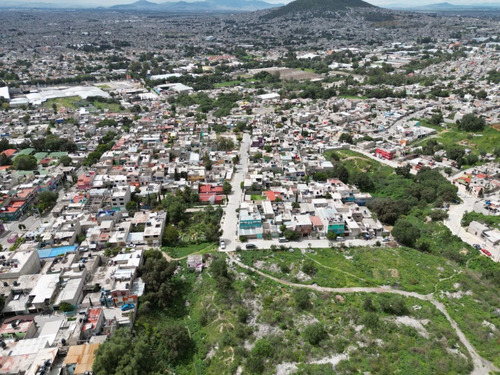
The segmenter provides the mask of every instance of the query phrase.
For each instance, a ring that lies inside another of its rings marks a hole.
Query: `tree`
[[[225,195],[229,195],[230,194],[232,190],[232,186],[229,182],[225,181],[223,185],[223,192]]]
[[[160,348],[157,350],[164,355],[168,362],[175,363],[182,359],[192,347],[193,343],[186,328],[180,325],[175,325],[173,326],[168,326],[160,332]]]
[[[8,157],[5,153],[1,153],[3,154],[0,154],[0,166],[5,166],[12,165],[12,161],[10,157]]]
[[[138,208],[138,204],[136,201],[132,200],[128,202],[127,202],[125,207],[129,214],[131,216],[135,214],[136,211],[137,213]]]
[[[228,272],[227,264],[226,261],[222,258],[218,258],[213,260],[210,266],[210,270],[214,276],[216,278],[221,277],[225,277],[225,278],[229,277]]]
[[[97,351],[93,366],[93,370],[96,375],[108,375],[119,374],[121,363],[124,359],[125,356],[134,357],[134,347],[131,335],[126,329],[120,329],[113,333],[110,339],[101,345]]]
[[[217,150],[222,151],[229,151],[233,150],[235,146],[233,141],[231,138],[225,137],[218,137],[216,141],[216,144]]]
[[[179,239],[179,233],[176,228],[172,225],[168,225],[165,229],[163,239],[163,245],[166,246],[175,246],[177,243]]]
[[[145,262],[143,266],[139,268],[139,273],[146,285],[144,297],[155,307],[164,308],[168,306],[171,300],[177,293],[177,289],[172,279],[177,266],[176,262],[168,262],[163,256],[161,252],[156,250],[145,253]]]
[[[72,164],[72,159],[68,156],[65,155],[60,158],[61,165],[62,163],[64,166],[68,166]]]
[[[389,225],[393,225],[401,215],[407,214],[411,210],[407,200],[394,200],[390,198],[377,198],[369,203],[369,208],[375,212],[379,220],[384,223]]]
[[[405,165],[400,167],[396,167],[395,171],[397,175],[404,176],[402,177],[409,178],[411,175],[410,170],[411,172],[411,166],[408,164]]]
[[[339,142],[344,143],[354,144],[353,143],[353,138],[351,134],[349,133],[342,133],[339,138]]]
[[[292,230],[287,230],[289,229],[285,230],[283,234],[286,239],[290,241],[295,241],[299,239],[300,237],[300,233]]]
[[[96,375],[147,374],[155,374],[164,373],[166,368],[169,368],[193,353],[193,342],[184,326],[173,324],[165,327],[155,326],[145,331],[140,331],[133,336],[129,330],[119,329],[106,341],[101,345],[97,351],[93,366],[93,370]],[[155,358],[154,362],[151,358]]]
[[[466,114],[458,123],[458,128],[459,130],[470,131],[483,131],[486,125],[484,118],[478,117],[472,114]]]
[[[443,121],[444,120],[443,115],[441,111],[438,112],[433,114],[430,119],[429,122],[430,124],[435,125],[440,125]]]
[[[0,152],[2,152],[10,148],[11,148],[11,146],[7,138],[2,138],[0,141]]]
[[[453,160],[458,161],[464,157],[465,155],[465,149],[462,147],[458,145],[453,145],[447,149],[447,156],[448,158]]]
[[[18,155],[14,160],[14,168],[17,170],[36,170],[38,164],[37,160],[34,156],[30,155]]]
[[[74,306],[66,302],[61,302],[59,305],[59,310],[63,312],[69,312],[74,310]]]
[[[37,206],[40,212],[44,212],[47,209],[51,207],[56,203],[58,198],[58,194],[57,192],[49,191],[46,191],[39,193],[38,198],[39,202]]]
[[[339,163],[337,163],[336,165],[335,163],[332,173],[332,175],[336,177],[340,180],[345,183],[347,183],[349,179],[349,172],[345,166]]]
[[[477,98],[483,100],[487,98],[487,92],[483,89],[481,90],[479,90],[476,94]]]
[[[168,219],[171,223],[176,224],[180,222],[183,218],[186,210],[186,206],[182,197],[175,196],[169,193],[166,198],[162,200],[162,205],[166,210],[168,214]]]
[[[414,247],[416,241],[420,236],[420,232],[419,228],[407,219],[405,218],[399,218],[396,222],[391,233],[397,241],[401,243],[406,246]]]
[[[332,241],[336,239],[338,235],[336,235],[338,234],[332,231],[329,231],[326,236],[328,240]]]

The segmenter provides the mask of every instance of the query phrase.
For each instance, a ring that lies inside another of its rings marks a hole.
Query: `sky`
[[[499,3],[500,0],[364,0],[374,5],[381,6],[393,5],[406,6],[418,6],[436,3],[447,2],[458,5],[471,5],[475,3],[479,3],[483,4],[490,3]],[[123,4],[132,3],[138,0],[101,0],[99,1],[91,0],[22,0],[17,0],[18,3],[27,2],[48,3],[62,5],[86,5],[99,3],[99,6],[110,6],[118,4]],[[288,3],[293,0],[263,0],[272,3]],[[149,1],[158,3],[168,1],[179,1],[177,0],[147,0]],[[3,3],[13,3],[13,0],[0,0],[0,5]],[[183,0],[188,2],[197,1],[201,1],[199,0]]]

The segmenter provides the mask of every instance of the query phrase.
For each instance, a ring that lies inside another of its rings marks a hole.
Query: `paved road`
[[[490,251],[492,254],[492,259],[497,262],[500,262],[500,248],[495,248],[486,246],[484,240],[467,232],[461,225],[461,220],[465,212],[465,211],[470,212],[474,211],[474,206],[477,202],[477,199],[466,192],[464,188],[460,186],[458,195],[462,199],[462,203],[452,206],[448,212],[449,216],[444,222],[444,223],[450,230],[453,234],[458,236],[465,242],[471,245],[478,244]],[[363,150],[353,149],[355,151],[394,168],[398,167],[400,163],[393,161],[379,158]],[[447,178],[451,182],[455,179],[463,175],[464,171],[461,171],[456,174]],[[414,174],[418,173],[412,168],[411,173]]]
[[[485,375],[491,372],[496,372],[500,371],[494,364],[480,356],[456,323],[447,312],[444,304],[436,300],[432,294],[424,295],[417,293],[404,291],[387,287],[364,287],[340,288],[322,287],[314,284],[310,285],[300,284],[294,283],[274,277],[243,263],[233,254],[229,254],[229,262],[232,262],[241,267],[254,272],[264,277],[272,280],[278,283],[292,287],[309,289],[322,292],[341,293],[388,293],[401,295],[415,298],[432,303],[446,318],[456,333],[459,339],[468,351],[473,361],[474,369],[470,375]]]
[[[290,248],[306,249],[310,248],[329,248],[333,246],[337,247],[342,246],[373,246],[378,241],[382,243],[382,238],[367,240],[356,239],[343,241],[332,241],[325,239],[317,240],[319,239],[307,239],[305,238],[300,241],[296,241],[281,243],[276,239],[271,240],[255,239],[250,240],[246,243],[242,243],[236,240],[236,246],[232,249],[227,248],[223,251],[229,252],[234,251],[237,245],[244,250],[246,244],[250,243],[256,245],[258,250],[270,249],[273,244],[278,247],[283,246]]]
[[[227,251],[234,251],[238,245],[237,242],[237,223],[238,221],[236,209],[238,209],[244,197],[242,188],[241,187],[241,183],[244,179],[245,173],[247,169],[248,161],[248,152],[251,140],[249,134],[244,133],[241,143],[239,155],[240,157],[240,162],[237,166],[237,171],[233,175],[231,183],[232,187],[232,192],[228,197],[228,202],[224,209],[224,214],[222,220],[221,227],[223,231],[221,238],[225,242]]]
[[[21,238],[26,232],[34,231],[38,229],[42,223],[42,221],[38,215],[32,215],[30,216],[25,216],[21,221],[5,222],[4,225],[6,230],[2,237],[0,237],[0,243],[4,249],[9,249],[13,244],[8,242],[8,238],[13,237],[15,233]],[[26,226],[26,230],[20,230],[18,226],[22,224]]]
[[[462,218],[465,212],[470,212],[474,211],[474,207],[478,200],[478,199],[470,195],[463,189],[457,193],[462,200],[460,204],[452,206],[448,212],[449,216],[444,222],[444,223],[454,235],[456,235],[469,245],[480,244],[482,248],[485,248],[492,253],[491,259],[497,262],[500,262],[500,248],[487,246],[485,245],[485,241],[481,238],[470,233],[464,228],[461,225]]]

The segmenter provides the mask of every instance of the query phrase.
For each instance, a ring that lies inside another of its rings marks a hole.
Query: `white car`
[[[226,248],[225,241],[220,241],[220,248],[223,250]]]

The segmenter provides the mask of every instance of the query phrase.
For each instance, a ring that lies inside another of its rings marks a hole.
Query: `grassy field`
[[[259,266],[263,271],[286,280],[329,287],[379,286],[388,285],[405,290],[427,294],[433,292],[436,284],[440,279],[449,277],[457,272],[458,266],[442,258],[433,256],[408,248],[337,248],[333,249],[319,249],[312,253],[301,254],[300,251],[290,252],[284,252],[244,251],[240,253],[243,262],[252,266]],[[314,274],[304,276],[304,264],[308,262],[313,265],[316,269]]]
[[[448,129],[438,126],[429,124],[429,122],[424,119],[419,119],[422,126],[430,127],[437,130],[438,134],[435,138],[446,149],[454,145],[459,145],[472,150],[470,151],[478,156],[481,152],[488,153],[493,153],[494,150],[500,146],[500,131],[488,125],[482,132],[467,132],[458,130],[456,125],[448,125]]]
[[[368,99],[368,97],[364,96],[360,96],[344,95],[340,95],[338,96],[339,98],[348,99],[356,100],[359,99]]]
[[[112,112],[120,112],[124,111],[120,108],[120,104],[114,103],[108,103],[97,101],[92,102],[88,102],[84,100],[77,96],[73,97],[67,97],[63,98],[51,99],[47,101],[42,105],[47,108],[52,108],[54,103],[57,107],[58,110],[61,106],[62,107],[70,109],[75,109],[83,107],[87,107],[92,106],[99,110],[108,110]]]
[[[217,250],[217,245],[210,243],[205,242],[205,243],[196,244],[192,244],[181,247],[165,247],[161,249],[173,258],[181,258],[186,257],[191,254],[198,253],[202,254],[211,252]]]
[[[254,201],[266,200],[267,198],[261,195],[251,195],[251,199]]]
[[[58,109],[60,108],[58,107],[63,107],[72,109],[76,109],[77,108],[74,103],[82,100],[81,99],[81,98],[77,96],[72,96],[74,97],[68,97],[53,99],[51,99],[47,101],[43,104],[44,107],[51,108],[53,104],[56,104]]]
[[[236,86],[241,84],[241,81],[237,80],[232,80],[234,81],[228,81],[215,84],[215,88],[229,87]]]

